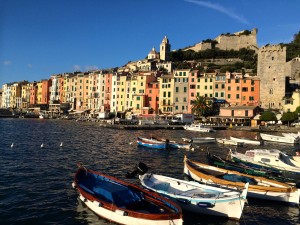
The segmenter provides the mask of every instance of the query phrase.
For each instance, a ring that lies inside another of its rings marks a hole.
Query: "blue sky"
[[[166,34],[169,39],[172,50],[183,48],[209,38],[213,39],[222,33],[231,33],[246,29],[258,28],[257,42],[259,46],[269,44],[288,43],[293,39],[293,35],[300,31],[299,9],[300,9],[299,1],[295,0],[284,1],[280,0],[180,0],[0,0],[0,84],[24,80],[32,81],[46,79],[55,74],[79,70],[84,71],[122,66],[128,62],[145,58],[153,46],[159,51],[159,45]]]

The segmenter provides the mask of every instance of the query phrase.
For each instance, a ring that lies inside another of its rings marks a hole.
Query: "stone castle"
[[[257,34],[258,30],[255,28],[250,32],[245,30],[241,31],[231,34],[222,34],[217,37],[214,39],[215,43],[215,47],[220,49],[223,50],[238,50],[242,48],[246,48],[255,50],[256,51],[258,50],[257,41]],[[186,48],[183,50],[193,50],[197,52],[213,48],[213,43],[209,42],[200,42],[191,47]]]
[[[258,52],[257,75],[261,79],[260,86],[260,93],[261,107],[265,108],[282,109],[286,103],[284,99],[289,99],[292,91],[291,87],[291,83],[294,83],[299,86],[300,80],[300,58],[297,57],[287,62],[286,59],[286,47],[281,45],[267,45],[260,48]]]

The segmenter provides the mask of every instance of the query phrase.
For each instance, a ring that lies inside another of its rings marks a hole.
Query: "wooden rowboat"
[[[118,179],[114,177],[99,173],[80,166],[75,175],[73,185],[78,191],[80,200],[91,210],[96,214],[110,221],[120,224],[133,225],[133,224],[148,225],[167,225],[172,224],[181,225],[183,224],[181,208],[177,204],[158,194],[144,189],[135,185]]]
[[[228,187],[240,189],[244,186],[246,182],[249,182],[249,187],[247,196],[255,198],[284,202],[299,205],[299,193],[298,189],[287,184],[261,177],[244,174],[235,171],[219,168],[198,162],[192,161],[185,157],[184,162],[184,173],[186,174],[195,180],[200,182],[213,184],[222,186],[223,187]]]

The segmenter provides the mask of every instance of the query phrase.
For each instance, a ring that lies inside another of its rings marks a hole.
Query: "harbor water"
[[[200,133],[182,130],[119,130],[101,127],[96,122],[79,122],[64,120],[20,119],[0,119],[0,224],[6,225],[21,224],[57,224],[61,225],[98,224],[109,224],[110,222],[95,215],[79,201],[77,193],[71,186],[77,166],[77,162],[81,162],[88,168],[126,180],[125,175],[127,171],[132,171],[138,162],[143,162],[148,166],[149,172],[156,173],[181,179],[186,179],[183,173],[183,159],[185,154],[192,160],[206,162],[206,149],[215,154],[226,156],[229,148],[216,143],[201,145],[193,151],[177,150],[165,151],[136,147],[136,136],[153,136],[177,140],[188,138],[205,136],[230,138],[230,136],[254,138],[257,134],[256,132],[229,130],[220,130],[215,133]],[[245,207],[240,221],[234,221],[223,218],[192,214],[184,212],[184,225],[251,225],[274,224],[279,225],[300,224],[299,213],[299,208],[280,203],[253,199],[249,199]],[[293,154],[295,150],[299,150],[299,146],[283,144],[265,143],[261,148],[275,148]],[[237,147],[239,152],[258,147],[251,146]],[[137,179],[127,181],[139,184]],[[10,147],[13,142],[15,147]],[[44,148],[40,148],[43,143]]]

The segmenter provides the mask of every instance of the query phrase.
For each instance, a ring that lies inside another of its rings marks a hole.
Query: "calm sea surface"
[[[109,222],[98,217],[80,203],[76,192],[71,185],[74,174],[77,168],[76,163],[80,161],[88,168],[124,179],[127,171],[132,171],[135,165],[140,161],[146,164],[151,172],[183,179],[183,160],[184,154],[195,161],[206,162],[205,152],[198,149],[191,151],[176,150],[168,152],[137,147],[135,141],[137,136],[147,136],[151,135],[167,138],[174,140],[179,140],[183,137],[189,138],[203,136],[224,137],[237,136],[254,138],[258,133],[232,130],[218,131],[212,134],[197,133],[183,130],[163,130],[151,131],[143,130],[137,131],[117,130],[101,127],[96,123],[54,120],[24,119],[0,119],[0,224],[73,224],[109,224]],[[202,215],[197,215],[184,213],[184,225],[216,224],[220,225],[285,224],[300,224],[299,213],[299,208],[285,205],[279,203],[250,199],[244,209],[243,216],[239,222]],[[291,154],[297,147],[289,145],[267,143],[261,148],[276,148]],[[209,146],[210,152],[225,156],[229,149],[216,144],[210,144],[203,147]],[[242,152],[252,146],[244,146],[237,149]],[[40,146],[43,142],[45,147],[41,150]],[[128,180],[133,183],[138,180]],[[63,142],[63,147],[58,146]],[[15,147],[11,148],[13,142]]]

